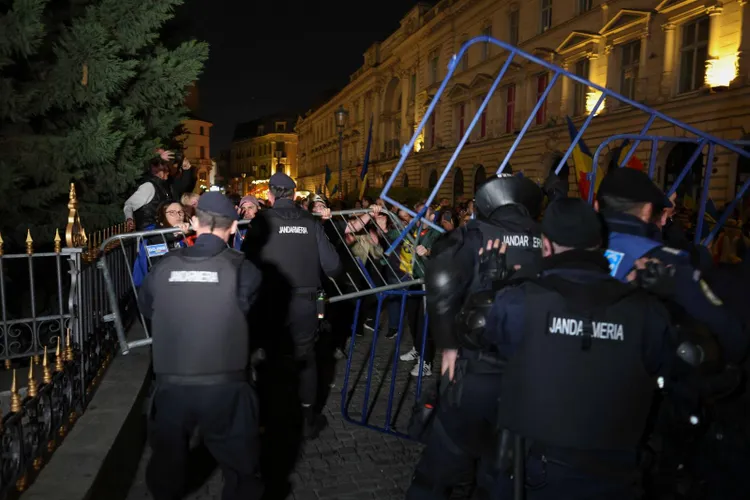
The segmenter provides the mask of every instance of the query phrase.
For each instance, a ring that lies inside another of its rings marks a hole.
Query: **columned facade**
[[[371,187],[382,187],[384,174],[393,170],[404,145],[409,143],[447,72],[448,64],[466,40],[486,33],[499,40],[513,40],[525,51],[720,138],[739,141],[750,127],[750,49],[750,22],[746,0],[728,2],[684,0],[600,2],[537,1],[456,0],[439,2],[434,8],[419,3],[402,19],[400,28],[387,39],[373,44],[364,55],[364,64],[350,78],[350,82],[334,98],[302,117],[295,126],[299,137],[298,180],[302,188],[313,192],[323,187],[326,166],[338,172],[338,135],[333,111],[343,105],[350,114],[344,133],[344,187],[357,192],[371,118],[373,134],[368,180]],[[439,102],[418,136],[396,186],[402,186],[405,175],[410,187],[429,188],[434,170],[440,173],[467,129],[508,55],[497,46],[477,43],[468,48]],[[479,117],[454,168],[462,169],[462,176],[449,175],[441,188],[440,197],[472,197],[478,167],[489,175],[496,170],[552,77],[542,65],[514,60],[483,113]],[[567,78],[560,78],[531,121],[530,127],[511,161],[514,169],[534,178],[541,177],[545,158],[565,150],[571,143],[564,117],[570,116],[578,126],[600,96],[593,90]],[[617,133],[638,133],[648,117],[641,112],[610,99],[604,101],[583,140],[593,151],[603,139]],[[710,195],[718,205],[735,194],[740,172],[735,154],[721,152],[715,156]],[[659,183],[670,183],[668,145],[659,145],[656,178]],[[675,135],[675,128],[657,119],[649,131],[654,134]],[[636,153],[645,164],[652,150],[646,143]]]

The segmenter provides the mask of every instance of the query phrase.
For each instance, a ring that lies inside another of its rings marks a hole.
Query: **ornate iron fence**
[[[133,311],[133,297],[124,281],[127,276],[126,262],[112,257],[116,244],[100,249],[99,245],[113,234],[124,231],[124,226],[109,228],[87,237],[80,221],[75,189],[71,183],[68,220],[65,230],[65,248],[58,230],[52,252],[36,252],[32,231],[27,232],[25,252],[5,254],[0,236],[0,360],[4,361],[6,383],[10,384],[10,392],[0,393],[9,406],[0,420],[0,498],[11,498],[28,487],[79,416],[84,411],[115,352],[115,336],[107,314],[108,304],[102,274],[95,264],[96,258],[111,261],[110,269],[121,311]],[[125,246],[117,252],[129,255],[131,265],[135,250]]]

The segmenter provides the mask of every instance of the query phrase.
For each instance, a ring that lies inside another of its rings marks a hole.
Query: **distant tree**
[[[49,238],[57,227],[64,227],[69,183],[75,182],[81,203],[80,209],[85,227],[99,227],[122,220],[121,208],[126,194],[133,189],[157,147],[166,145],[188,111],[183,105],[188,86],[197,79],[208,56],[208,44],[189,40],[169,48],[160,43],[160,31],[183,0],[0,0],[0,229],[5,240],[24,234],[27,227],[32,227],[41,238]]]

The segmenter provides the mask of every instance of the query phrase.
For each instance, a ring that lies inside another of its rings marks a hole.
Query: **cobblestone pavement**
[[[292,492],[286,499],[305,500],[403,499],[422,447],[414,442],[378,432],[346,421],[341,415],[341,390],[343,386],[346,360],[337,363],[333,388],[323,411],[329,422],[329,427],[323,431],[318,439],[303,444],[295,469],[289,478]],[[387,399],[391,384],[393,352],[397,343],[381,337],[377,343],[375,355],[370,357],[372,334],[356,337],[349,386],[350,402],[348,406],[350,417],[357,420],[361,418],[369,362],[372,358],[372,382],[369,397],[368,424],[381,428],[385,425]],[[414,379],[408,375],[414,362],[399,362],[393,388],[394,394],[391,420],[396,430],[405,432],[414,399]],[[199,489],[189,496],[190,500],[220,499],[222,480],[218,468]],[[147,491],[144,480],[145,463],[149,452],[146,450],[136,479],[126,500],[141,500],[151,498]],[[411,348],[411,339],[407,331],[401,344],[401,353]],[[431,383],[435,379],[434,375],[428,379]]]

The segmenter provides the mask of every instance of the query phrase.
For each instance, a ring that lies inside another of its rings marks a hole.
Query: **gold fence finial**
[[[47,346],[44,347],[43,362],[43,382],[46,384],[50,384],[52,381],[52,373],[48,363],[48,359]]]
[[[30,229],[28,229],[27,232],[27,236],[25,241],[26,245],[26,252],[28,255],[32,255],[34,251],[33,246],[33,241],[32,237],[30,233]]]
[[[18,393],[17,388],[16,375],[16,371],[14,368],[13,372],[11,390],[11,412],[15,413],[19,413],[22,407],[20,395]]]
[[[32,361],[29,365],[28,382],[28,396],[32,398],[37,396],[37,385],[34,377],[33,370],[34,363]]]
[[[69,201],[68,206],[69,212],[67,220],[67,224],[65,230],[65,241],[67,247],[79,247],[85,245],[85,237],[82,238],[83,228],[80,221],[80,217],[78,211],[78,202],[74,183],[70,183]]]
[[[68,361],[73,361],[73,352],[71,342],[71,329],[67,328],[66,342],[65,353],[65,360]]]
[[[61,351],[62,336],[58,336],[57,339],[56,353],[55,368],[55,372],[62,372],[64,369],[63,359]]]
[[[54,240],[54,249],[55,253],[60,253],[61,251],[61,243],[62,241],[59,233],[59,229],[56,229]]]

